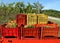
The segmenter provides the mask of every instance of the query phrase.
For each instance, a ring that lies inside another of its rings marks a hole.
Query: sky
[[[27,4],[27,2],[30,2],[31,4],[38,1],[40,3],[45,7],[43,8],[48,10],[49,9],[59,10],[60,12],[60,0],[0,0],[0,3],[3,2],[6,4],[14,2],[21,2],[21,1],[25,3],[23,4]]]

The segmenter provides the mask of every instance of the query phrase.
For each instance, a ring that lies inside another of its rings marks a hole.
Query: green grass
[[[49,21],[51,21],[57,24],[58,24],[59,27],[60,25],[60,19],[59,21],[57,20],[49,19]]]

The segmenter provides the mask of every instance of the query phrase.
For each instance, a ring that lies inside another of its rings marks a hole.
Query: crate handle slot
[[[25,38],[36,38],[33,36],[25,36]]]
[[[55,36],[43,36],[46,38],[53,38]]]
[[[5,36],[5,38],[17,38],[14,36]]]
[[[60,37],[57,38],[60,39]]]

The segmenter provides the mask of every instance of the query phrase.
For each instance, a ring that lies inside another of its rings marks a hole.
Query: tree
[[[1,3],[0,7],[1,15],[7,16],[6,15],[6,9],[7,9],[5,4],[3,3]]]
[[[36,13],[41,13],[41,11],[43,8],[43,6],[38,2],[32,4],[34,4],[33,7],[35,11],[36,9]]]
[[[17,2],[15,6],[15,8],[19,9],[20,13],[24,13],[24,8],[25,6],[23,2]]]
[[[28,13],[32,13],[32,6],[28,1],[28,5],[26,7],[26,12]]]

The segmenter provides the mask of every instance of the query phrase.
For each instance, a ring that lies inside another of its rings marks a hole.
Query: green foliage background
[[[3,3],[0,4],[0,24],[4,24],[5,23],[11,19],[16,19],[16,15],[20,13],[43,13],[49,15],[47,16],[52,16],[60,18],[60,11],[49,9],[51,10],[41,10],[45,7],[41,5],[43,4],[41,4],[36,2],[32,4],[28,2],[28,4],[26,5],[22,2],[18,2],[14,3],[14,2],[7,5]]]

